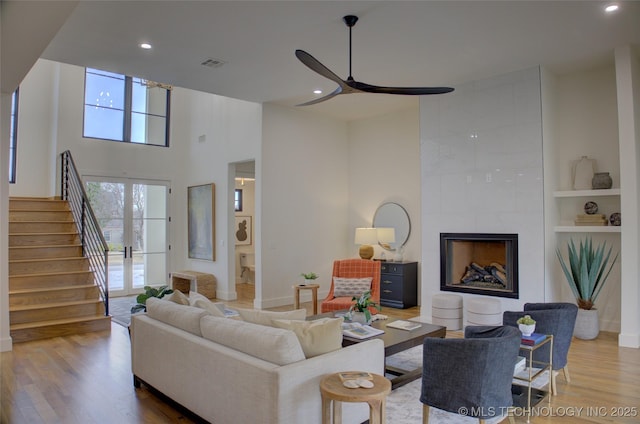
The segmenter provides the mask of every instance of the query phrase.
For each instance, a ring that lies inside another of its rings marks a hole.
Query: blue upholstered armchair
[[[569,303],[528,303],[524,305],[524,311],[507,311],[503,313],[503,324],[511,326],[518,327],[516,321],[526,313],[532,317],[536,322],[535,333],[550,334],[554,335],[553,346],[553,355],[552,359],[554,372],[552,374],[551,384],[552,393],[557,395],[556,384],[556,377],[558,370],[562,369],[567,382],[570,382],[567,360],[568,353],[572,339],[578,308],[575,304]],[[548,361],[549,355],[549,346],[545,345],[535,351],[533,357],[534,361],[540,361],[544,362]]]
[[[479,418],[481,424],[486,419],[506,414],[512,403],[512,382],[515,364],[518,356],[521,334],[519,330],[508,326],[467,326],[465,330],[465,338],[425,338],[423,345],[423,363],[422,388],[420,400],[423,404],[423,423],[428,423],[429,411],[431,407],[459,414],[462,407],[466,408],[467,415]],[[509,413],[509,420],[513,423],[513,417]]]

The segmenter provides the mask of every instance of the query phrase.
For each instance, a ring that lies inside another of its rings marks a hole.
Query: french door
[[[164,181],[155,181],[97,177],[85,177],[87,194],[106,241],[109,247],[109,259],[108,270],[109,292],[112,297],[140,293],[146,285],[163,285],[167,282],[168,244],[168,201],[169,183]]]

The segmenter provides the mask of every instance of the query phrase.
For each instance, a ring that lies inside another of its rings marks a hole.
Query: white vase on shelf
[[[592,180],[594,176],[595,161],[592,159],[590,159],[586,156],[582,156],[582,158],[575,163],[573,171],[573,190],[592,190]]]

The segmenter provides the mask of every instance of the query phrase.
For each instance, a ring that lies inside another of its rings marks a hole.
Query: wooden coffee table
[[[371,325],[372,327],[384,330],[384,334],[373,337],[383,340],[385,348],[385,358],[408,349],[421,345],[426,337],[437,337],[444,338],[446,335],[446,327],[442,326],[425,323],[420,323],[422,327],[411,330],[404,330],[388,327],[386,325],[396,320],[390,318],[386,320],[380,320],[374,321]],[[402,386],[421,377],[422,373],[422,367],[411,370],[405,370],[385,365],[385,372],[397,376],[391,380],[392,384],[392,390]],[[357,339],[343,336],[343,346],[351,345],[372,338],[364,339]]]

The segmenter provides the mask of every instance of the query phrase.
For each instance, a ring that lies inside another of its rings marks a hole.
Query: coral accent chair
[[[327,297],[321,302],[321,312],[323,313],[341,310],[348,309],[353,305],[352,296],[346,297],[334,297],[334,277],[345,278],[362,278],[371,277],[371,299],[379,305],[380,299],[380,282],[381,262],[377,261],[361,259],[346,259],[344,260],[338,260],[334,261],[330,290]],[[375,308],[369,308],[372,314],[378,313]]]

